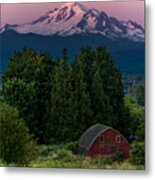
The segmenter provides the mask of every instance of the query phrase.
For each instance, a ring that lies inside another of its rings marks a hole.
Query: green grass
[[[99,158],[82,157],[74,154],[73,155],[72,150],[74,146],[75,145],[71,143],[69,144],[56,145],[46,146],[40,146],[38,147],[39,151],[39,157],[33,161],[32,160],[28,166],[28,167],[43,168],[77,168],[106,169],[111,169],[130,170],[144,170],[144,165],[132,165],[129,160],[124,161],[120,163],[112,161],[111,159]],[[2,166],[6,166],[7,165],[4,162],[0,161],[0,165]],[[9,164],[8,166],[16,166],[13,164]]]

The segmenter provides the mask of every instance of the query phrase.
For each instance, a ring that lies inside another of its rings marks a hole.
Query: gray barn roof
[[[79,145],[78,154],[82,155],[86,155],[86,154],[89,150],[92,145],[97,137],[103,132],[109,129],[110,127],[104,125],[97,123],[99,124],[96,124],[92,126],[84,132],[84,133],[81,137],[79,141]]]

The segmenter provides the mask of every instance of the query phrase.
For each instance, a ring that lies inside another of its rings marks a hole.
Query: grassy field
[[[129,160],[126,160],[122,162],[118,162],[111,159],[99,158],[100,157],[97,158],[83,157],[73,154],[71,148],[72,150],[72,144],[68,144],[64,145],[60,145],[44,146],[39,146],[38,148],[39,152],[39,156],[35,160],[31,161],[28,165],[28,167],[40,168],[42,167],[43,168],[47,167],[48,168],[82,168],[101,169],[111,169],[130,170],[144,170],[144,165],[132,165]],[[6,165],[6,164],[1,161],[0,160],[0,165],[3,166],[16,166],[18,165],[12,164]]]

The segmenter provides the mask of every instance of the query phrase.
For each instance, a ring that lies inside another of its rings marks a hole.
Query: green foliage
[[[36,137],[41,144],[44,140],[45,123],[47,119],[49,119],[48,113],[50,105],[51,85],[52,87],[51,81],[52,69],[54,63],[49,55],[45,53],[38,53],[31,49],[24,49],[16,53],[10,58],[8,68],[5,73],[2,80],[2,94],[5,102],[12,106],[14,106],[18,108],[20,114],[26,122],[30,130],[30,133]]]
[[[0,153],[1,151],[0,158],[3,159],[5,162],[10,163],[15,163],[19,165],[19,166],[26,165],[32,160],[36,157],[37,153],[36,145],[29,134],[29,132],[27,128],[24,123],[23,119],[20,118],[17,110],[5,104],[1,104],[0,117],[1,140],[0,143]]]
[[[107,50],[105,46],[98,47],[94,52],[89,46],[84,48],[83,48],[77,56],[77,59],[82,62],[82,67],[84,75],[84,79],[87,84],[87,89],[90,95],[91,104],[95,122],[99,121],[98,120],[119,130],[123,133],[127,132],[126,131],[125,127],[127,122],[125,120],[125,110],[124,99],[123,88],[121,80],[121,75],[117,68],[116,68],[113,60],[111,56]],[[104,105],[104,110],[98,107],[101,105],[103,107]],[[99,109],[98,110],[93,108],[95,107]],[[97,106],[95,106],[95,103],[97,103]],[[99,95],[96,94],[99,93]],[[103,118],[100,117],[103,116]]]
[[[118,151],[114,154],[116,155],[113,155],[112,159],[111,157],[112,161],[113,162],[115,162],[119,163],[123,162],[123,158],[122,154],[120,150],[116,150]]]
[[[14,107],[14,106],[17,107],[22,117],[24,117],[26,124],[29,128],[30,132],[33,134],[35,134],[37,130],[37,124],[34,113],[33,113],[35,110],[35,99],[36,101],[35,92],[35,82],[26,83],[21,79],[16,78],[18,77],[14,77],[14,78],[6,80],[3,85],[3,94],[5,101],[6,102],[10,105]]]
[[[61,143],[78,140],[79,138],[88,127],[96,123],[102,123],[113,127],[119,130],[128,137],[129,135],[129,126],[127,126],[129,118],[126,118],[130,112],[126,112],[125,108],[123,90],[120,73],[117,69],[111,56],[105,47],[99,47],[95,50],[93,50],[89,47],[84,47],[74,58],[71,64],[68,64],[68,59],[67,50],[63,49],[61,57],[56,61],[55,61],[45,53],[38,53],[31,49],[24,49],[21,51],[14,54],[10,59],[9,66],[2,79],[2,92],[4,100],[6,103],[17,108],[20,114],[23,118],[30,131],[38,140],[39,144]]]
[[[73,152],[74,153],[76,153],[78,145],[78,141],[73,141],[75,142],[70,142],[64,145],[63,144],[63,148],[64,148]]]
[[[90,48],[92,47],[87,46],[83,48],[82,48],[79,53],[76,57],[78,60],[79,61],[83,62],[82,63],[82,70],[84,74],[84,79],[87,84],[87,88],[89,92],[90,90],[92,81],[93,65],[95,58],[95,52]]]
[[[138,105],[143,106],[145,105],[145,88],[143,84],[139,84],[137,85],[133,85],[129,92],[129,96],[130,95],[135,98],[136,101]]]
[[[86,129],[90,126],[95,123],[103,123],[120,129],[121,125],[125,125],[124,118],[122,118],[124,111],[124,106],[123,93],[120,73],[118,71],[115,66],[111,57],[104,47],[97,48],[95,52],[89,47],[81,49],[80,53],[76,56],[72,62],[71,67],[67,62],[67,53],[66,49],[63,50],[61,59],[58,61],[53,70],[52,82],[51,99],[51,104],[50,117],[46,125],[47,129],[46,134],[46,143],[54,143],[59,142],[72,141],[77,140]],[[127,130],[123,129],[125,132]]]
[[[124,97],[120,71],[118,71],[110,54],[105,47],[99,47],[94,51],[88,46],[81,49],[79,53],[73,59],[71,64],[68,63],[68,57],[67,50],[63,48],[61,57],[56,61],[46,53],[36,52],[31,49],[24,49],[16,53],[10,58],[9,65],[2,79],[2,95],[0,98],[1,101],[6,102],[2,106],[0,113],[1,120],[0,124],[2,139],[0,143],[2,164],[4,160],[8,163],[16,163],[20,165],[27,165],[37,154],[34,141],[32,139],[31,135],[38,140],[39,144],[56,144],[51,146],[39,146],[40,156],[37,160],[32,162],[29,166],[38,167],[58,167],[99,168],[144,169],[144,143],[135,142],[132,146],[132,154],[131,161],[133,165],[128,162],[122,162],[121,152],[117,152],[115,156],[111,158],[104,158],[98,157],[94,158],[86,157],[82,157],[75,155],[76,151],[77,141],[87,128],[96,123],[102,123],[114,127],[124,134],[127,138],[136,139],[144,142],[145,134],[144,105],[144,87],[140,86],[133,86],[128,96]]]
[[[134,142],[131,147],[131,160],[130,160],[132,164],[137,165],[145,165],[145,146],[144,142]]]
[[[36,160],[31,162],[29,165],[31,167],[45,167],[52,168],[50,167],[57,168],[86,168],[105,169],[144,169],[144,165],[134,165],[132,164],[128,161],[122,161],[122,162],[114,160],[111,158],[95,157],[93,158],[80,156],[73,154],[71,150],[65,147],[69,146],[66,144],[60,144],[60,145],[40,146],[39,149],[41,149],[41,154]]]
[[[105,157],[99,156],[92,158],[95,163],[103,164],[108,165],[106,164],[111,165],[114,163],[118,163],[118,164],[123,162],[124,161],[121,151],[117,150],[117,151],[113,156],[109,157]]]
[[[129,93],[125,98],[125,103],[127,110],[128,108],[129,113],[128,117],[130,124],[129,129],[130,127],[130,135],[134,137],[139,141],[143,141],[144,143],[145,137],[145,112],[144,101],[145,103],[144,86],[142,85],[134,85],[131,89]]]
[[[138,105],[136,101],[133,97],[128,95],[128,96],[125,97],[125,102],[126,108],[127,108],[129,112],[128,117],[127,116],[129,126],[128,129],[130,136],[134,137],[140,141],[144,141],[145,137],[145,112],[144,107]]]
[[[96,157],[92,158],[93,163],[95,164],[99,164],[102,165],[100,164],[105,165],[112,165],[114,162],[112,158],[105,158],[98,156],[100,157]]]
[[[73,137],[69,135],[73,133],[71,128],[73,124],[73,109],[72,105],[73,103],[71,81],[70,82],[71,76],[70,70],[67,64],[66,59],[67,55],[65,50],[65,54],[63,54],[62,59],[58,62],[53,71],[53,77],[52,81],[53,83],[51,93],[51,101],[50,114],[50,118],[47,123],[46,125],[47,129],[46,138],[48,142],[46,143],[61,142],[69,141]]]
[[[105,93],[106,96],[108,96],[110,105],[112,108],[112,113],[114,116],[111,115],[111,121],[110,125],[119,130],[120,130],[120,126],[122,131],[125,131],[124,126],[125,121],[124,114],[124,99],[123,88],[121,80],[121,75],[117,68],[116,67],[113,60],[111,56],[107,51],[106,47],[98,47],[96,50],[95,59],[99,68],[100,74],[102,81],[103,85],[103,89]]]
[[[95,69],[94,73],[92,77],[92,84],[90,93],[91,95],[92,103],[93,117],[93,121],[94,125],[96,123],[108,124],[109,126],[112,125],[113,116],[112,112],[112,108],[109,101],[109,97],[105,94],[103,87],[103,83],[99,71],[98,67],[95,65],[93,66],[96,66]]]
[[[39,148],[40,156],[39,155],[38,158],[32,161],[28,164],[28,167],[37,167],[42,168],[40,167],[55,168],[81,168],[106,169],[110,169],[135,170],[139,169],[142,170],[144,169],[144,165],[135,165],[130,163],[129,161],[117,162],[113,160],[111,159],[113,158],[94,157],[94,158],[80,156],[73,154],[71,150],[65,147],[68,147],[68,144],[60,144],[58,145],[53,145],[47,146],[43,145],[39,145],[38,150]],[[5,162],[1,160],[0,161],[0,166],[6,166]],[[13,164],[7,164],[7,166],[16,166]],[[75,144],[74,142],[71,144]]]
[[[74,139],[72,140],[77,140],[81,135],[92,123],[92,117],[91,104],[90,95],[87,89],[87,85],[85,81],[84,80],[84,74],[82,70],[82,66],[83,68],[81,61],[77,61],[79,60],[76,58],[75,58],[72,63],[71,79],[73,95],[72,93],[73,102],[73,106],[72,104],[73,110],[73,124],[71,125],[73,128],[73,133]]]
[[[144,120],[145,116],[145,113],[143,108],[140,112],[140,117],[141,115],[139,123],[136,133],[136,134],[138,138],[136,138],[140,141],[143,141],[144,143],[145,139],[145,118]]]

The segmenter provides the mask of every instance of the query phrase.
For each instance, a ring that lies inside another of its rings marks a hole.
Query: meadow
[[[125,161],[120,161],[120,159],[105,158],[97,157],[93,158],[80,156],[74,153],[73,151],[73,147],[75,143],[65,143],[67,144],[53,145],[48,146],[44,145],[38,146],[39,156],[28,164],[27,163],[26,167],[41,168],[81,168],[88,169],[86,168],[93,169],[107,169],[126,170],[143,170],[145,169],[144,165],[133,165],[130,161],[130,159],[124,160]],[[0,161],[0,166],[4,166],[13,167],[18,165],[12,163],[11,164],[7,164],[2,161]]]

